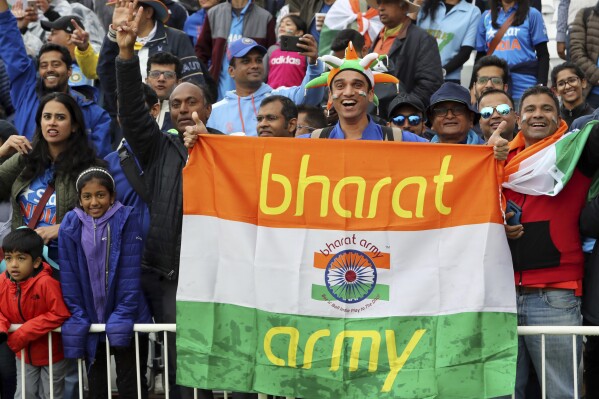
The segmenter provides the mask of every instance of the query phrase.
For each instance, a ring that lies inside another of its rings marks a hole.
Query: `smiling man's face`
[[[330,89],[330,94],[333,105],[338,114],[340,119],[345,119],[347,120],[359,118],[366,115],[369,104],[373,99],[374,94],[367,79],[363,74],[353,70],[346,70],[339,73],[333,78]]]
[[[534,94],[527,97],[522,101],[519,119],[519,124],[524,137],[526,146],[530,146],[555,133],[561,121],[559,117],[559,113],[554,100],[550,95],[542,93],[543,94]]]

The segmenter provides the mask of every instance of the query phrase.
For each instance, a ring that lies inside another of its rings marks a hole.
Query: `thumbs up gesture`
[[[506,159],[508,155],[509,149],[509,143],[506,139],[501,136],[507,124],[507,121],[502,121],[497,128],[492,134],[489,139],[488,144],[493,146],[494,154],[496,160],[502,161]]]
[[[193,126],[186,126],[183,134],[183,138],[184,144],[188,150],[192,149],[199,137],[199,134],[207,134],[208,132],[204,124],[200,119],[196,111],[192,112],[192,118],[196,124]]]

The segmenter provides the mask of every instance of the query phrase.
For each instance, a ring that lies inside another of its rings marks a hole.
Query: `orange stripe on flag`
[[[377,269],[378,268],[383,269],[390,269],[390,254],[381,252],[373,253],[375,252],[362,252],[371,258]],[[330,260],[332,259],[335,254],[325,255],[319,252],[314,252],[314,267],[320,269],[325,269]]]
[[[414,231],[483,223],[502,223],[495,161],[491,146],[425,144],[343,140],[267,139],[208,135],[201,138],[192,151],[184,172],[184,214],[189,215],[203,215],[268,227],[321,229],[345,231]]]

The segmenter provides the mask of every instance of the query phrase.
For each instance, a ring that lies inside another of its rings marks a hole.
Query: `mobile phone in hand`
[[[514,214],[511,218],[506,221],[508,225],[512,225],[512,226],[521,224],[521,217],[522,211],[521,207],[511,200],[508,200],[507,203],[506,210],[506,214],[510,212],[513,212]]]
[[[37,2],[34,0],[28,0],[27,3],[27,7],[30,8],[36,9],[37,7]]]
[[[303,50],[296,45],[299,43],[300,36],[295,36],[283,35],[281,36],[280,37],[280,46],[281,50],[285,51],[302,52]]]

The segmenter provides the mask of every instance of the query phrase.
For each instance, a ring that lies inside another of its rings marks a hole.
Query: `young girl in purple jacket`
[[[89,398],[108,398],[106,355],[107,347],[115,357],[119,398],[138,398],[137,373],[140,373],[141,397],[147,399],[147,383],[145,379],[145,369],[148,345],[147,334],[139,334],[140,344],[140,367],[136,366],[135,342],[133,338],[133,323],[151,323],[151,318],[140,284],[142,243],[141,230],[135,217],[131,217],[132,209],[115,200],[115,186],[113,178],[105,168],[92,167],[82,172],[75,183],[80,205],[66,214],[59,230],[59,255],[61,271],[61,283],[64,299],[72,315],[63,325],[62,332],[65,358],[85,358],[88,371]],[[90,324],[106,324],[106,334],[89,333]]]

